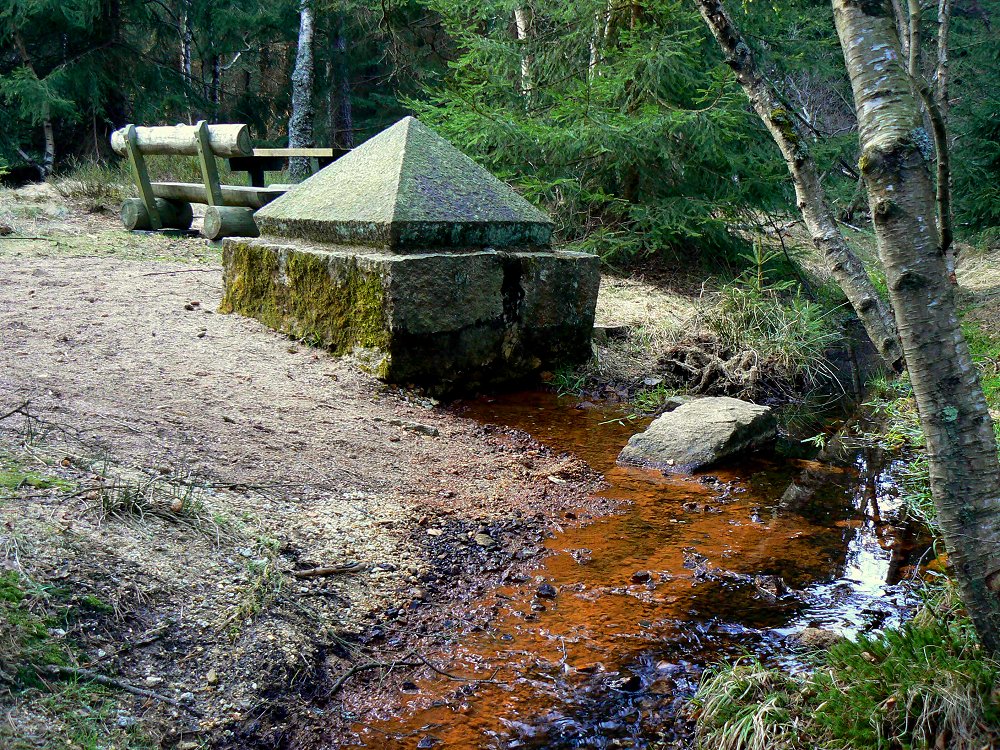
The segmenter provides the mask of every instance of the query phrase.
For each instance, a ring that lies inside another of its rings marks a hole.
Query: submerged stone
[[[689,473],[729,457],[761,448],[776,439],[777,419],[770,408],[729,397],[707,397],[690,401],[655,419],[644,432],[633,435],[619,456],[618,463],[655,468],[676,473]]]
[[[401,252],[430,248],[547,246],[553,229],[551,220],[512,189],[413,117],[407,117],[369,140],[257,212],[254,217],[263,234],[325,243],[329,242],[390,248]]]

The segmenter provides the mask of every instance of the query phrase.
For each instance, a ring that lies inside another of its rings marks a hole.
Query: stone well
[[[224,242],[224,297],[221,310],[251,316],[274,328],[339,353],[361,352],[379,377],[390,382],[421,384],[440,391],[460,391],[521,380],[543,370],[588,359],[599,280],[599,261],[596,256],[550,249],[551,219],[416,119],[407,117],[352,151],[256,213],[260,239],[227,238]]]

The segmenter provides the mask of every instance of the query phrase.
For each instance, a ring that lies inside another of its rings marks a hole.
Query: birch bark
[[[304,148],[313,146],[313,125],[314,118],[313,95],[315,73],[313,52],[314,42],[314,12],[310,0],[302,0],[300,4],[300,22],[295,66],[291,77],[292,91],[292,111],[288,127],[289,135],[288,140],[290,148]],[[294,179],[300,180],[309,175],[309,159],[302,157],[294,157],[289,160],[290,173]]]
[[[935,221],[935,191],[929,168],[932,146],[900,52],[895,27],[886,3],[875,0],[832,0],[836,25],[854,94],[862,153],[859,165],[869,193],[879,250],[927,445],[932,493],[957,582],[965,604],[987,651],[1000,652],[1000,468],[992,422],[974,364],[959,325],[954,287],[949,281]]]
[[[531,37],[532,14],[531,9],[526,6],[517,6],[514,11],[516,32],[517,38],[521,45],[520,58],[520,79],[521,91],[526,99],[530,99],[533,87],[532,64],[532,57],[527,48]]]
[[[53,123],[50,114],[50,107],[47,101],[42,108],[42,125],[44,144],[44,154],[42,163],[39,170],[43,179],[49,176],[54,168],[56,153],[56,147]],[[14,37],[15,45],[24,64],[37,79],[38,77],[34,63],[20,34],[15,32]]]

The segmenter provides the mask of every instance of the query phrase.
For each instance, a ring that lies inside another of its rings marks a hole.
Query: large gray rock
[[[660,469],[680,473],[689,473],[728,457],[762,447],[775,439],[777,423],[771,408],[728,397],[708,397],[691,401],[654,420],[646,431],[633,436],[619,455],[619,463]]]

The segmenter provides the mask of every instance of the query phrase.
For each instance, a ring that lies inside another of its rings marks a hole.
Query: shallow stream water
[[[405,686],[403,710],[356,727],[350,747],[393,748],[644,748],[682,737],[691,730],[679,709],[694,692],[703,668],[723,658],[753,652],[768,660],[795,664],[798,658],[784,637],[807,626],[821,626],[851,635],[893,624],[912,604],[906,581],[926,548],[917,530],[896,525],[898,506],[890,467],[859,451],[836,463],[795,458],[755,458],[694,476],[664,476],[661,472],[616,466],[616,456],[629,437],[646,425],[623,417],[622,412],[544,393],[523,393],[466,403],[459,412],[478,421],[520,429],[553,449],[577,455],[607,478],[603,495],[623,502],[621,512],[578,525],[573,520],[545,544],[551,551],[532,576],[516,579],[484,596],[483,606],[493,609],[492,625],[486,630],[454,622],[455,637],[447,651],[435,656],[451,674],[477,678],[485,682],[461,682],[439,675]]]

